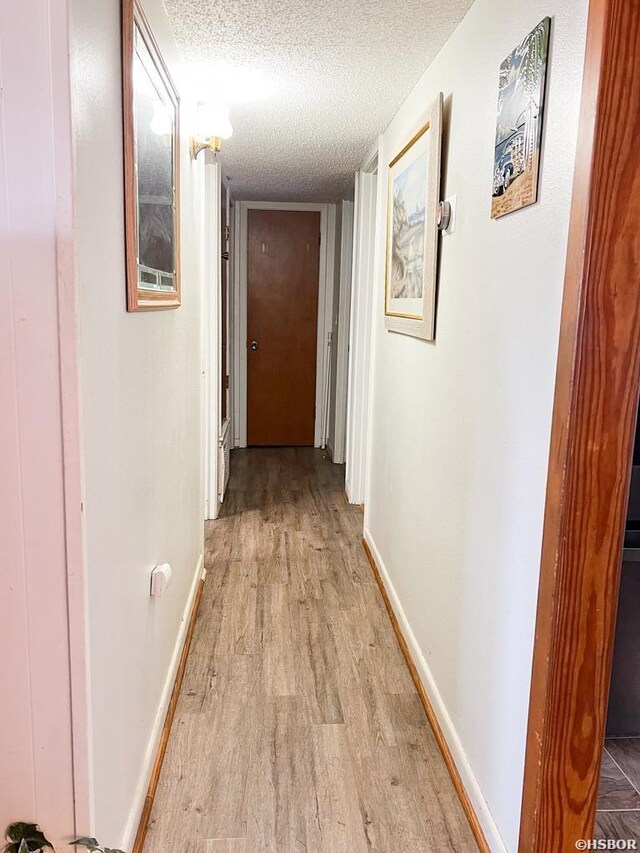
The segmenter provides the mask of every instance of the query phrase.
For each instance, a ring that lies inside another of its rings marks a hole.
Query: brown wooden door
[[[267,210],[248,210],[247,377],[247,424],[249,445],[281,445],[314,446],[320,224],[320,214],[316,212]]]

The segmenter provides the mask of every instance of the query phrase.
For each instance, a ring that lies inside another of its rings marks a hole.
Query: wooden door
[[[247,309],[247,424],[249,445],[274,446],[314,446],[316,380],[320,216],[319,212],[268,210],[248,210]]]

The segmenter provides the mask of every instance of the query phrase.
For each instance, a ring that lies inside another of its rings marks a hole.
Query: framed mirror
[[[179,97],[142,10],[135,0],[123,0],[123,79],[124,147],[127,311],[154,310],[178,307],[180,303],[179,200]]]

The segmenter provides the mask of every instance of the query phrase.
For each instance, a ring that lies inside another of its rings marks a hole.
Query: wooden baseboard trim
[[[402,632],[379,569],[368,543],[363,537],[362,544],[381,594],[395,634],[415,686],[437,743],[481,853],[490,853],[490,849],[477,816],[470,801],[450,750],[416,667],[411,652]]]
[[[144,846],[149,822],[163,763],[179,697],[201,598],[205,580],[204,576],[199,580],[192,607],[187,630],[162,731],[155,759],[133,848],[132,853],[142,853]]]

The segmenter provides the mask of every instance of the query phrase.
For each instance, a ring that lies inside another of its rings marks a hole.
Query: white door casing
[[[205,226],[204,271],[205,293],[203,319],[204,324],[203,335],[205,356],[205,519],[214,519],[218,517],[220,506],[219,483],[219,440],[221,432],[221,389],[220,385],[222,324],[220,291],[221,275],[221,205],[222,201],[220,164],[208,152],[205,174],[204,210]]]
[[[345,488],[349,502],[362,505],[366,495],[371,342],[373,307],[375,301],[374,278],[377,196],[377,155],[369,170],[356,173],[353,264],[349,353],[346,450],[346,473]]]
[[[336,403],[335,412],[333,461],[338,464],[345,463],[347,408],[351,299],[354,230],[354,203],[345,200],[342,204],[340,265],[338,327],[337,341],[333,341],[336,348],[336,388],[335,397]]]

